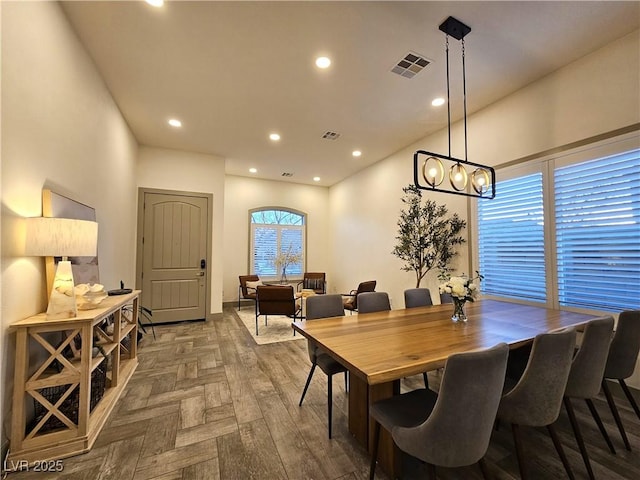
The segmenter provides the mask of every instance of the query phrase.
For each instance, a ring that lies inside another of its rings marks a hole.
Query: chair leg
[[[307,379],[306,382],[299,404],[300,407],[302,404],[308,388],[309,386],[317,364],[313,363]]]
[[[564,397],[563,401],[568,414],[569,419],[577,442],[586,468],[590,479],[593,480],[595,479],[586,448],[575,414],[571,401],[569,397]]]
[[[427,478],[430,480],[437,480],[435,465],[430,463],[426,463],[427,473]]]
[[[428,380],[427,372],[423,372],[423,377],[425,388],[429,389]]]
[[[519,467],[520,475],[522,480],[527,480],[526,467],[524,461],[524,453],[521,440],[519,429],[519,425],[515,424],[512,424],[512,430],[517,460]]]
[[[606,430],[596,409],[592,399],[584,399],[600,431],[612,454],[616,455],[616,451]]]
[[[328,415],[328,436],[330,440],[332,437],[332,383],[333,375],[328,375],[328,397],[327,401]]]
[[[555,429],[552,424],[546,426],[551,437],[557,452],[562,462],[566,472],[570,480],[575,480],[575,478],[561,443]]]
[[[485,480],[489,480],[490,478],[486,462],[483,456],[478,462],[482,475],[484,479]]]
[[[345,370],[344,375],[345,387],[345,391],[348,392],[348,370]]]
[[[638,418],[640,419],[640,409],[637,404],[628,387],[623,379],[619,379],[619,382],[623,390],[626,395],[628,400],[635,412]]]
[[[373,443],[371,460],[370,469],[369,480],[374,480],[377,458],[378,448],[379,444],[380,434],[381,425],[377,422],[375,422]]]
[[[258,336],[258,318],[259,316],[258,311],[258,307],[257,302],[256,300],[255,307],[255,320],[256,336]]]
[[[603,379],[602,384],[602,388],[606,398],[608,404],[617,426],[622,438],[625,447],[628,451],[632,451],[631,450],[630,444],[625,431],[614,400],[607,383],[607,379]]]

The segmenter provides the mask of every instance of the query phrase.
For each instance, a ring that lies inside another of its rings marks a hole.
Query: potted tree
[[[435,268],[442,271],[448,271],[451,259],[457,254],[456,247],[466,242],[465,238],[459,234],[466,226],[466,221],[460,218],[456,213],[448,217],[448,209],[443,205],[438,205],[435,201],[427,200],[423,203],[421,190],[412,184],[403,189],[402,203],[407,207],[402,210],[397,224],[398,228],[397,242],[392,252],[396,256],[403,262],[402,270],[415,272],[416,288],[420,287],[420,283],[427,273]]]

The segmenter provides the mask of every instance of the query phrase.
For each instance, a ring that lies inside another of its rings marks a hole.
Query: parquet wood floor
[[[203,479],[241,480],[254,479],[364,480],[368,478],[369,456],[351,437],[347,428],[347,397],[341,375],[334,380],[333,440],[327,439],[326,396],[326,375],[316,372],[302,408],[297,405],[310,365],[304,340],[257,346],[230,307],[226,307],[221,320],[156,326],[156,341],[150,333],[143,339],[139,351],[141,363],[90,453],[64,460],[64,469],[60,474],[24,472],[10,474],[9,480],[38,479],[198,480]],[[640,479],[640,421],[618,393],[620,411],[634,451],[625,451],[604,398],[597,398],[596,404],[617,450],[617,455],[610,454],[584,403],[574,401],[596,477],[601,480]],[[528,467],[532,480],[566,478],[546,430],[523,429],[525,446],[529,459]],[[498,480],[519,478],[510,427],[506,424],[494,432],[486,458],[491,476]],[[564,410],[556,425],[577,479],[588,478]],[[459,469],[437,469],[440,479],[482,479],[478,466]],[[423,467],[414,461],[407,478],[424,478]],[[419,388],[422,384],[421,376],[403,380],[403,389]],[[430,374],[431,384],[438,384],[437,374]],[[388,479],[378,471],[376,479]]]

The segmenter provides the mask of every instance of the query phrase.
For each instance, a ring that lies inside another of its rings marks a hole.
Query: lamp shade
[[[42,217],[26,218],[26,235],[25,254],[31,256],[56,256],[60,257],[77,256],[95,256],[97,252],[97,241],[98,223],[91,221],[62,218]]]

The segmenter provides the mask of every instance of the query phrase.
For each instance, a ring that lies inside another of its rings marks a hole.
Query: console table
[[[50,320],[42,313],[14,323],[11,327],[16,333],[15,369],[11,434],[11,452],[7,460],[31,463],[68,457],[89,451],[137,366],[138,300],[140,290],[128,294],[108,297],[95,309],[80,311],[75,318]],[[36,417],[33,410],[40,411]]]

